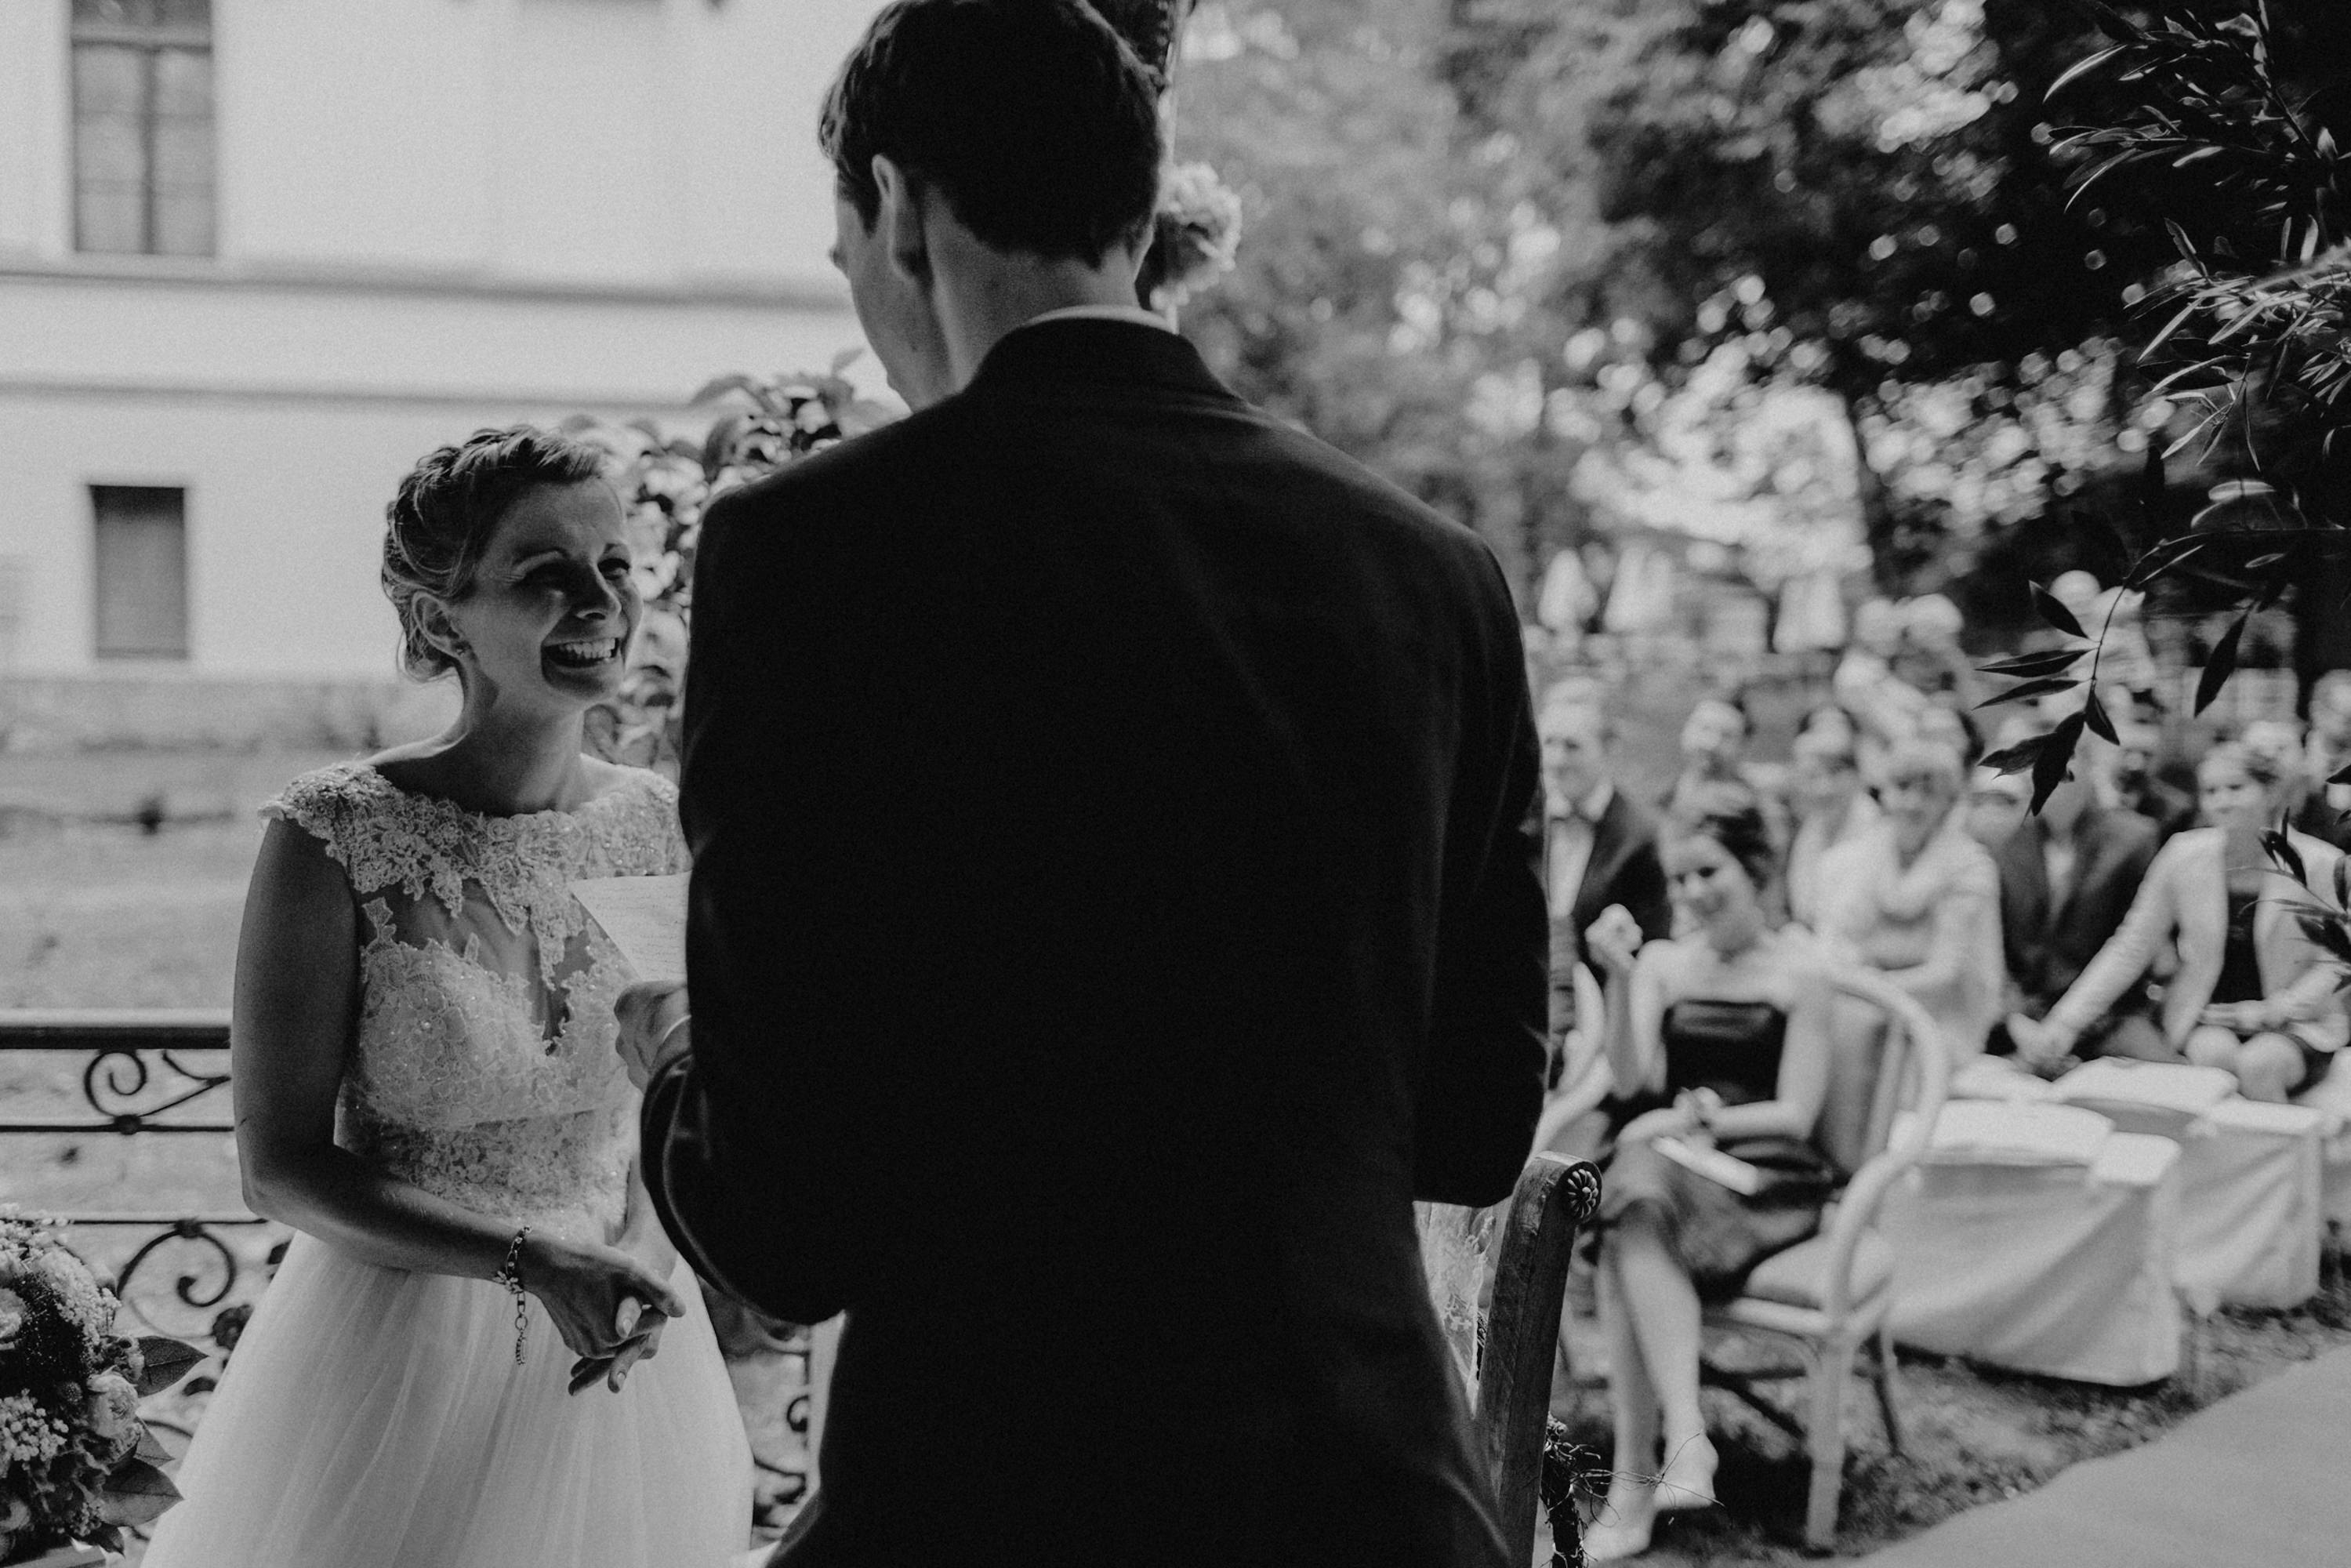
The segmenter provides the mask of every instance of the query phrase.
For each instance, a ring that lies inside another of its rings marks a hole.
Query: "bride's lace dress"
[[[514,1301],[496,1283],[379,1268],[298,1235],[245,1334],[179,1473],[185,1503],[164,1517],[144,1560],[149,1568],[642,1568],[732,1564],[748,1542],[749,1456],[730,1385],[692,1276],[681,1266],[674,1280],[691,1307],[616,1396],[599,1385],[574,1398],[565,1391],[571,1357],[542,1309],[531,1301],[524,1363],[516,1365]],[[265,810],[319,839],[348,875],[360,916],[360,1009],[340,1098],[337,1142],[384,1172],[505,1224],[609,1241],[623,1221],[637,1100],[614,1051],[613,1000],[631,977],[622,960],[568,891],[572,880],[684,870],[673,789],[653,774],[636,775],[578,810],[492,819],[400,789],[366,765],[340,765],[301,777]]]

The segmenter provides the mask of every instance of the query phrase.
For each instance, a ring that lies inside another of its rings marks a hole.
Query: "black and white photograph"
[[[2351,1548],[2351,10],[2335,0],[0,0],[0,1565],[9,1568],[2328,1568]]]

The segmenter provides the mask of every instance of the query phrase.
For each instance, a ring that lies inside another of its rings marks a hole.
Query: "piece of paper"
[[[638,981],[673,981],[682,984],[686,980],[686,920],[688,875],[681,874],[602,878],[573,882],[570,889],[616,946]]]
[[[1743,1196],[1755,1196],[1761,1188],[1764,1176],[1759,1167],[1712,1147],[1701,1147],[1667,1135],[1654,1140],[1658,1153],[1698,1175]]]

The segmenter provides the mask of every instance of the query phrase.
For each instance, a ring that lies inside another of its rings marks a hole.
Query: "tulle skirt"
[[[675,1279],[690,1314],[668,1325],[656,1358],[636,1365],[617,1395],[599,1384],[573,1397],[566,1393],[571,1357],[544,1311],[532,1301],[523,1364],[516,1365],[514,1300],[496,1283],[382,1269],[298,1235],[255,1313],[178,1472],[184,1500],[162,1519],[143,1561],[151,1568],[734,1568],[749,1544],[750,1453],[727,1375],[695,1281],[682,1265]]]

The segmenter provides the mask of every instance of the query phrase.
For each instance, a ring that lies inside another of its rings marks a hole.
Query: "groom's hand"
[[[621,993],[614,1005],[619,1026],[615,1047],[633,1084],[642,1091],[667,1062],[684,1054],[690,1047],[686,990],[684,986],[668,980],[634,983]]]

